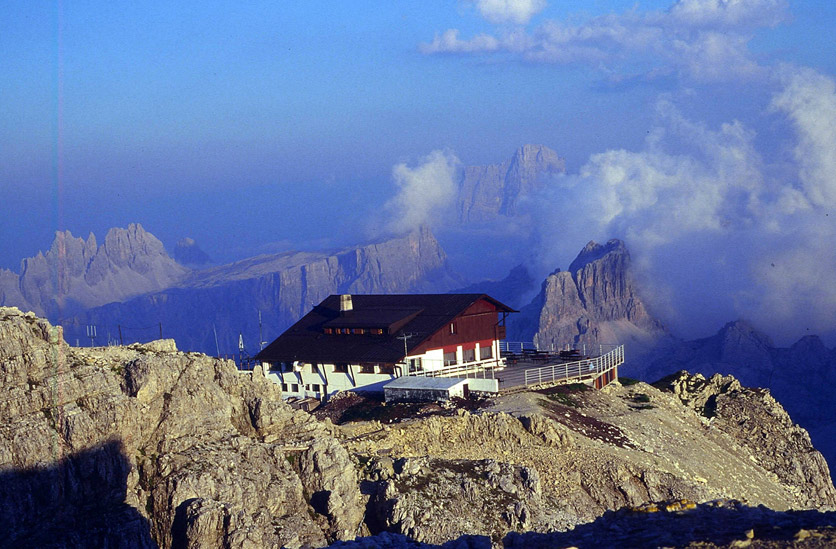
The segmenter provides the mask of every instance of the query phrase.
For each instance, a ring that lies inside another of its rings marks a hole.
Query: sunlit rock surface
[[[279,388],[257,371],[241,373],[228,361],[177,351],[172,340],[122,347],[73,348],[64,343],[60,328],[13,308],[0,308],[0,505],[4,518],[4,542],[12,546],[209,547],[314,547],[384,532],[409,536],[409,543],[457,543],[463,547],[499,546],[565,530],[609,519],[608,511],[662,501],[736,499],[778,511],[807,508],[826,509],[836,505],[836,495],[826,465],[807,437],[765,391],[747,389],[731,378],[705,378],[679,373],[659,388],[644,384],[612,384],[600,392],[575,386],[503,396],[472,412],[432,407],[430,416],[390,424],[368,419],[337,425],[289,408],[281,401]]]

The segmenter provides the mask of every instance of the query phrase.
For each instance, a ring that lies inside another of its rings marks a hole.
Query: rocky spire
[[[544,282],[540,295],[535,300],[539,309],[539,320],[533,340],[542,348],[560,348],[567,345],[572,346],[624,343],[629,341],[646,343],[654,340],[666,332],[660,323],[649,314],[632,280],[629,252],[622,241],[614,239],[603,245],[593,242],[586,245],[570,266],[568,271],[557,271],[548,276]]]

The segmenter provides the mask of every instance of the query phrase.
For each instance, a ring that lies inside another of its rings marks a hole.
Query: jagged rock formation
[[[709,376],[717,372],[735,375],[744,385],[768,388],[780,401],[796,421],[809,431],[817,447],[830,463],[836,462],[836,418],[833,414],[836,398],[828,388],[836,385],[836,350],[828,349],[818,336],[806,336],[788,348],[775,347],[769,338],[746,321],[738,320],[727,324],[713,336],[690,341],[667,342],[653,353],[652,358],[640,364],[631,365],[629,373],[651,381],[679,368]]]
[[[513,216],[517,214],[517,205],[519,200],[542,186],[546,176],[565,172],[565,160],[552,150],[542,145],[525,145],[516,151],[511,159],[499,165],[471,166],[465,168],[460,182],[457,203],[458,218],[461,223],[478,222],[492,219],[498,216]]]
[[[166,288],[183,279],[189,271],[168,256],[161,242],[137,224],[130,224],[127,229],[115,228],[109,230],[102,245],[98,245],[95,236],[91,233],[86,240],[74,237],[69,231],[58,232],[48,252],[22,260],[20,276],[6,271],[0,274],[0,305],[16,305],[53,318],[80,310]]]
[[[150,327],[145,336],[158,332],[160,322],[165,336],[174,338],[180,348],[215,354],[219,349],[221,354],[237,353],[239,333],[243,335],[250,353],[254,355],[259,349],[259,311],[263,325],[263,340],[270,341],[328,295],[339,293],[380,293],[445,292],[462,284],[447,266],[446,255],[430,231],[423,229],[399,238],[334,252],[293,252],[260,256],[196,272],[173,288],[96,308],[63,323],[68,339],[83,338],[85,325],[92,324],[115,335],[120,327],[124,337],[131,337],[130,327]],[[215,332],[218,336],[218,347],[215,342]]]
[[[562,392],[524,393],[498,399],[491,409],[385,425],[363,421],[337,427],[282,404],[278,388],[259,372],[241,373],[229,362],[177,351],[170,340],[126,347],[72,348],[62,341],[60,328],[16,309],[0,308],[0,510],[4,515],[5,543],[25,546],[198,547],[312,547],[384,530],[434,544],[456,539],[475,547],[508,539],[509,532],[553,532],[594,520],[608,510],[679,498],[701,501],[733,497],[777,509],[836,506],[836,490],[828,479],[827,466],[775,401],[760,392],[743,389],[733,380],[710,381],[681,376],[669,384],[673,393],[639,383],[626,388],[614,383],[602,391],[567,389]]]
[[[700,374],[691,375],[685,370],[656,382],[655,386],[672,392],[684,403],[711,421],[711,426],[728,434],[737,440],[753,454],[759,454],[759,464],[776,475],[783,483],[796,492],[805,507],[815,507],[817,502],[832,500],[836,493],[828,477],[829,469],[821,453],[815,450],[808,434],[804,429],[794,424],[782,406],[764,389],[744,388],[735,377],[715,374],[708,380]]]
[[[597,350],[598,344],[626,343],[633,353],[654,343],[666,334],[662,325],[649,314],[632,280],[629,254],[623,241],[613,239],[603,245],[593,242],[587,244],[570,266],[569,271],[556,271],[547,277],[538,296],[522,312],[521,317],[512,324],[512,332],[523,341],[532,340],[542,349],[560,349],[567,345],[577,349],[585,346]]]
[[[4,544],[17,545],[144,547],[217,547],[320,546],[333,539],[352,539],[360,527],[364,511],[356,473],[347,453],[330,435],[328,424],[320,423],[304,412],[295,412],[281,401],[279,388],[259,375],[240,374],[230,362],[175,351],[171,340],[144,346],[80,349],[65,345],[59,328],[16,309],[0,308],[0,506],[4,519]]]
[[[174,252],[174,259],[179,263],[192,269],[204,267],[212,263],[212,258],[197,245],[194,239],[186,237],[179,240],[176,244]]]

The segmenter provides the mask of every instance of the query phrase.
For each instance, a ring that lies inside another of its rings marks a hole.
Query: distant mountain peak
[[[581,251],[574,261],[570,265],[568,270],[573,273],[581,269],[588,264],[598,260],[609,254],[625,254],[630,256],[624,243],[618,239],[610,239],[604,246],[594,241],[590,241]]]
[[[629,254],[623,242],[613,238],[604,245],[591,241],[581,251],[567,271],[557,270],[547,277],[538,296],[523,312],[523,316],[535,314],[540,318],[535,322],[524,318],[520,325],[536,329],[533,338],[540,348],[561,348],[567,345],[575,347],[582,345],[594,347],[601,344],[631,343],[635,346],[647,346],[666,334],[664,327],[649,314],[637,290],[633,285]]]
[[[518,148],[510,159],[500,164],[464,167],[459,187],[457,206],[460,223],[479,222],[499,216],[512,217],[518,214],[517,205],[521,198],[541,188],[546,184],[548,176],[565,172],[565,160],[554,151],[546,146],[529,144]]]
[[[4,277],[4,286],[17,285],[18,291],[0,288],[0,293],[6,296],[0,304],[19,306],[54,317],[71,312],[75,309],[95,306],[167,287],[182,278],[188,272],[168,256],[161,242],[137,223],[124,228],[112,228],[107,233],[103,244],[99,245],[94,234],[90,233],[87,239],[73,236],[69,230],[57,231],[47,253],[40,252],[34,257],[24,259],[21,264],[21,274],[14,280],[9,276]]]
[[[174,252],[174,257],[176,261],[182,265],[194,268],[208,265],[212,263],[210,256],[199,247],[195,240],[189,237],[184,237],[177,242]]]

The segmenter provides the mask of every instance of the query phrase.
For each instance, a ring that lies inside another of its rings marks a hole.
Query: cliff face
[[[524,339],[533,333],[533,340],[541,349],[586,346],[595,350],[599,344],[623,343],[629,346],[643,348],[665,335],[665,330],[659,322],[650,316],[633,283],[630,271],[630,257],[625,245],[620,240],[610,240],[605,246],[591,241],[572,263],[568,271],[557,271],[548,276],[535,300],[523,310],[515,330]]]
[[[103,244],[99,246],[94,235],[90,234],[86,240],[73,237],[69,231],[57,232],[50,249],[45,253],[23,260],[19,277],[7,271],[0,278],[0,304],[20,306],[48,316],[55,317],[165,288],[184,278],[189,271],[168,256],[161,242],[137,224],[130,224],[127,229],[115,228],[108,231]]]
[[[492,219],[498,216],[515,216],[519,199],[541,187],[545,176],[565,172],[565,160],[552,150],[542,145],[525,145],[516,151],[511,159],[499,165],[477,166],[466,167],[459,185],[459,195],[457,201],[458,218],[461,223],[478,222]]]
[[[231,363],[174,351],[172,341],[134,347],[75,349],[62,342],[60,329],[15,309],[0,308],[0,469],[0,508],[4,517],[5,544],[15,545],[151,547],[285,546],[322,545],[329,539],[354,537],[363,516],[356,474],[341,446],[331,437],[327,426],[281,403],[279,388],[259,375],[240,375]],[[318,496],[318,511],[309,504],[311,496]]]
[[[393,424],[363,421],[336,426],[284,405],[278,388],[259,372],[239,373],[230,362],[176,351],[170,340],[126,347],[72,348],[62,341],[60,328],[16,309],[0,308],[0,506],[4,519],[4,542],[12,546],[207,547],[318,547],[334,540],[385,530],[430,543],[471,540],[478,546],[497,545],[511,532],[553,532],[595,519],[608,510],[680,498],[696,501],[736,498],[777,509],[836,506],[836,493],[820,455],[767,392],[744,389],[734,379],[679,375],[661,389],[640,383],[626,388],[614,383],[602,392],[572,388],[506,396],[479,413],[460,412]]]
[[[164,335],[175,338],[181,348],[211,353],[231,354],[238,351],[238,335],[242,333],[252,355],[258,351],[259,317],[260,311],[265,341],[270,341],[328,295],[336,293],[385,293],[444,292],[460,285],[460,281],[447,267],[445,254],[432,234],[425,229],[400,238],[332,253],[295,252],[261,256],[197,272],[173,288],[96,308],[63,323],[69,338],[84,338],[84,325],[95,324],[102,335],[106,328],[114,337],[121,327],[124,338],[147,336],[158,332],[161,322]],[[136,328],[151,328],[144,333]],[[214,342],[218,333],[218,347]]]

